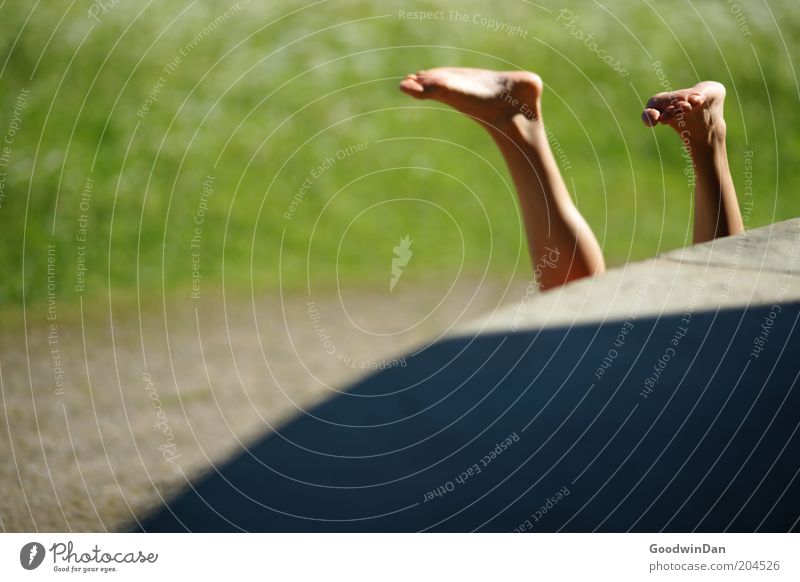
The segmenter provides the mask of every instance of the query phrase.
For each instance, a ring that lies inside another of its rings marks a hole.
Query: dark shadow
[[[408,360],[408,366],[378,373],[313,409],[212,472],[142,523],[144,531],[275,531],[279,532],[406,531],[668,531],[797,531],[800,514],[800,389],[797,385],[800,368],[800,303],[665,317],[562,328],[451,339],[435,345]]]

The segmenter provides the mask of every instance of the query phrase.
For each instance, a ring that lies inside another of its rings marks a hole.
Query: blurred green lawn
[[[796,194],[800,140],[796,58],[800,23],[796,3],[690,2],[668,5],[637,2],[590,3],[458,2],[458,10],[467,20],[449,17],[453,4],[426,2],[185,2],[138,3],[121,0],[103,12],[89,2],[3,3],[0,9],[3,64],[0,79],[0,130],[7,138],[21,90],[29,91],[3,170],[0,215],[0,301],[9,306],[46,297],[48,243],[56,246],[51,274],[60,299],[166,293],[189,298],[198,272],[201,291],[223,283],[230,290],[302,290],[307,286],[388,285],[393,248],[405,234],[413,239],[413,260],[404,275],[406,283],[459,276],[530,277],[530,269],[510,180],[491,142],[478,126],[434,103],[413,102],[395,89],[405,72],[440,65],[535,70],[545,79],[545,121],[563,150],[564,174],[580,209],[599,236],[609,264],[617,265],[691,242],[691,197],[678,138],[664,127],[653,133],[639,122],[640,107],[661,83],[652,63],[660,61],[669,84],[675,89],[713,78],[728,86],[727,113],[730,166],[751,228],[800,214],[800,197]],[[437,20],[413,21],[404,13],[417,10],[445,10]],[[617,59],[630,74],[622,76],[601,60],[593,48]],[[752,196],[744,197],[748,152],[752,151]],[[202,192],[207,176],[213,176],[213,196]],[[567,28],[564,7],[580,18]],[[495,31],[485,17],[509,26]],[[91,196],[81,197],[91,179]]]

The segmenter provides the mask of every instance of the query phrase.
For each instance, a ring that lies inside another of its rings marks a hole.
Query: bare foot
[[[711,81],[705,81],[687,89],[657,94],[650,99],[642,115],[642,120],[646,125],[653,126],[659,123],[673,127],[679,133],[685,148],[691,155],[695,176],[694,242],[704,242],[720,237],[743,232],[743,223],[728,163],[725,142],[725,122],[723,116],[723,105],[726,92],[722,84]]]
[[[712,81],[704,81],[690,88],[664,93],[659,93],[650,98],[642,114],[642,121],[649,126],[654,126],[660,123],[674,128],[680,135],[685,145],[696,144],[710,144],[725,136],[725,124],[723,116],[723,107],[726,90],[722,84]]]
[[[530,120],[538,120],[541,116],[540,101],[543,85],[540,77],[533,73],[521,71],[500,72],[480,69],[447,67],[431,69],[408,75],[400,84],[400,90],[418,99],[433,99],[446,104],[465,114],[474,118],[490,127],[496,128],[518,117]]]

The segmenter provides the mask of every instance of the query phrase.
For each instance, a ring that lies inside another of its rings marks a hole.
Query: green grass
[[[724,83],[730,92],[726,106],[730,163],[743,201],[745,151],[753,150],[753,196],[747,224],[756,227],[800,214],[800,199],[795,192],[800,141],[796,61],[800,23],[795,2],[740,4],[751,35],[741,33],[730,5],[723,2],[684,3],[665,10],[638,2],[613,3],[612,8],[576,3],[568,8],[580,18],[573,29],[593,34],[598,47],[621,62],[630,74],[622,78],[556,19],[563,4],[546,3],[546,10],[523,1],[457,3],[469,22],[451,21],[444,7],[432,2],[324,2],[304,9],[304,3],[244,3],[231,2],[157,3],[120,2],[97,22],[87,15],[87,3],[40,3],[32,14],[29,3],[3,3],[0,39],[5,66],[0,77],[0,132],[6,135],[20,90],[30,90],[20,128],[11,147],[0,210],[0,302],[13,305],[25,297],[31,301],[45,297],[47,244],[56,244],[55,278],[60,299],[76,297],[79,217],[87,215],[85,298],[115,294],[166,292],[190,295],[193,270],[191,240],[205,176],[216,177],[202,228],[199,256],[203,290],[224,281],[232,289],[301,291],[305,286],[388,285],[393,248],[406,233],[413,239],[413,260],[404,276],[410,281],[488,272],[494,276],[530,276],[524,241],[506,170],[486,134],[476,125],[435,104],[412,102],[395,89],[405,72],[438,65],[532,69],[542,74],[547,86],[544,103],[547,124],[560,143],[572,169],[564,173],[581,211],[596,231],[611,266],[690,242],[691,199],[677,138],[664,128],[652,133],[637,118],[644,99],[659,88],[652,62],[661,61],[670,85],[677,89],[711,77]],[[310,173],[340,148],[366,142],[365,150],[342,158],[312,180],[290,221],[283,216]],[[476,14],[521,27],[526,39],[490,30],[471,19]],[[398,10],[445,10],[444,19],[418,22],[398,18]],[[198,33],[202,37],[170,74],[163,70]],[[136,115],[161,75],[163,79],[155,101],[143,119]],[[79,207],[87,177],[94,181],[89,209]],[[206,35],[201,29],[229,9],[232,14]]]

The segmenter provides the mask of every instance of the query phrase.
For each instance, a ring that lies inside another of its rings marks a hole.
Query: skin
[[[543,290],[554,288],[576,279],[604,273],[605,265],[600,246],[593,232],[573,203],[549,145],[542,116],[541,100],[543,85],[541,78],[534,73],[522,71],[501,72],[477,69],[447,67],[427,70],[408,75],[400,84],[400,90],[415,98],[440,101],[477,121],[491,135],[506,161],[516,187],[532,260]],[[676,128],[691,153],[697,177],[695,216],[695,243],[743,231],[742,222],[727,162],[722,104],[724,100],[724,86],[706,81],[690,89],[655,95],[641,116],[647,125],[665,124]]]
[[[651,98],[642,114],[644,124],[653,127],[659,124],[670,126],[678,132],[684,147],[691,156],[696,177],[695,200],[694,242],[697,243],[744,232],[743,223],[728,163],[726,147],[726,127],[723,115],[723,106],[726,92],[724,86],[717,82],[705,81],[687,89],[657,94]]]

